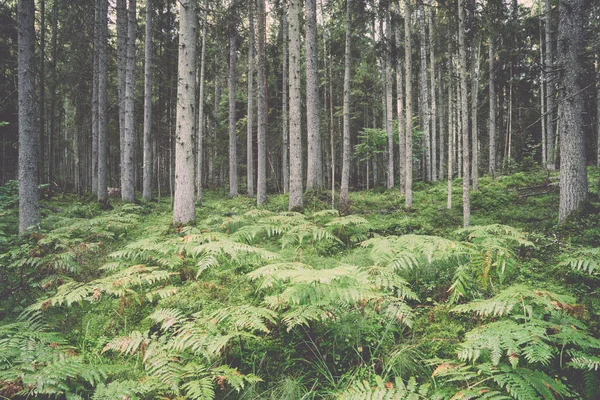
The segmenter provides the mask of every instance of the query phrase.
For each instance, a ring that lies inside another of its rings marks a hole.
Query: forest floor
[[[287,212],[287,195],[271,195],[266,208],[256,208],[254,199],[241,196],[229,200],[223,192],[207,191],[193,226],[172,227],[170,199],[126,205],[112,199],[113,210],[102,210],[96,202],[66,195],[42,202],[41,231],[23,239],[16,236],[17,199],[14,183],[0,189],[0,398],[133,399],[308,399],[433,398],[599,399],[600,338],[600,218],[597,191],[599,169],[589,169],[590,201],[580,214],[558,227],[558,192],[542,170],[479,180],[480,189],[472,195],[472,228],[462,229],[461,180],[454,180],[453,208],[447,210],[447,182],[415,184],[414,209],[403,210],[403,197],[396,191],[373,190],[351,193],[351,207],[346,216],[331,210],[328,193],[307,194],[304,214]],[[518,189],[543,186],[542,193],[525,194]]]

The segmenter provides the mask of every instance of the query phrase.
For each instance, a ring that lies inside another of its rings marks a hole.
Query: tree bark
[[[283,47],[282,52],[282,136],[282,184],[284,193],[288,193],[289,187],[289,115],[288,111],[289,93],[289,81],[288,77],[289,69],[288,35],[287,18],[287,8],[284,8],[281,22],[282,26]]]
[[[479,159],[478,152],[478,104],[479,82],[480,63],[479,58],[480,44],[478,39],[476,42],[472,58],[471,95],[471,127],[472,149],[472,181],[473,191],[478,191],[478,186]]]
[[[556,90],[554,81],[556,75],[554,69],[554,54],[552,44],[552,17],[551,0],[545,0],[545,21],[546,25],[545,36],[546,58],[546,63],[544,67],[545,74],[545,78],[547,102],[547,120],[546,124],[547,136],[547,168],[554,171],[555,167],[554,161],[556,148],[554,144],[555,142],[554,117],[555,100]]]
[[[289,38],[288,42],[289,50],[289,88],[290,102],[289,107],[290,165],[289,210],[301,210],[303,206],[302,175],[302,152],[301,129],[301,90],[300,85],[301,81],[300,66],[300,26],[299,22],[300,8],[299,0],[289,0],[288,24],[289,28]]]
[[[406,97],[406,134],[405,183],[405,208],[411,208],[413,200],[412,186],[413,160],[412,125],[412,52],[411,25],[411,12],[409,0],[404,0],[405,54],[405,87]]]
[[[48,192],[48,199],[52,198],[54,182],[54,171],[55,167],[54,152],[54,139],[56,134],[55,130],[56,126],[55,124],[56,94],[57,78],[56,74],[57,68],[57,37],[58,15],[58,1],[53,1],[52,36],[51,40],[52,50],[52,61],[50,93],[50,127],[48,141],[48,181],[49,185]]]
[[[454,173],[453,169],[454,167],[454,145],[455,147],[454,138],[455,129],[454,118],[454,90],[452,82],[453,82],[453,62],[449,51],[448,53],[449,66],[448,73],[448,152],[447,175],[447,210],[452,208],[453,177]]]
[[[465,17],[463,0],[458,0],[459,35],[460,93],[461,110],[462,146],[463,184],[463,227],[470,227],[470,168],[469,145],[468,106],[466,69],[467,61],[465,41]]]
[[[574,212],[580,209],[587,198],[588,189],[585,150],[585,136],[583,125],[584,97],[582,79],[584,75],[583,63],[581,57],[584,53],[583,32],[583,22],[584,0],[561,0],[559,7],[558,45],[557,52],[560,56],[559,63],[561,69],[560,138],[561,136],[560,155],[561,165],[560,186],[559,223],[563,223]]]
[[[40,0],[40,55],[39,78],[39,139],[40,143],[39,160],[39,179],[43,181],[45,168],[45,139],[46,135],[45,112],[45,35],[46,30],[45,17],[45,0]]]
[[[404,96],[403,84],[402,67],[401,48],[400,44],[402,39],[401,35],[400,18],[400,9],[399,4],[395,3],[396,13],[398,18],[398,22],[395,26],[395,35],[397,59],[396,68],[396,81],[397,95],[396,100],[398,123],[399,161],[398,165],[399,179],[399,190],[402,195],[405,191],[405,183],[406,177],[405,173],[406,159],[406,140],[405,129],[404,106],[403,100]]]
[[[497,157],[496,148],[496,116],[497,112],[496,107],[495,78],[495,38],[491,35],[489,41],[489,165],[488,172],[492,177],[496,177],[496,161]]]
[[[266,23],[265,0],[258,0],[258,19],[259,17],[258,32],[259,36],[258,41],[258,124],[257,140],[258,142],[257,183],[257,204],[262,205],[266,203],[267,199],[267,144],[266,140],[267,130],[267,97],[266,54]]]
[[[199,87],[198,120],[197,148],[196,179],[196,186],[197,200],[200,204],[203,199],[203,176],[204,154],[204,135],[205,127],[204,102],[205,80],[205,70],[206,44],[207,28],[208,24],[207,20],[208,6],[208,0],[206,0],[205,5],[204,18],[202,32],[202,38],[200,64]]]
[[[427,43],[428,43],[426,31],[425,14],[423,2],[419,2],[419,9],[420,61],[420,77],[419,81],[421,100],[420,106],[421,127],[423,131],[425,171],[425,181],[431,181],[432,174],[431,151],[430,113],[429,104],[429,92],[427,74]]]
[[[117,0],[116,7],[117,21],[116,25],[117,29],[117,62],[118,82],[117,91],[119,110],[119,124],[120,146],[120,173],[121,187],[125,186],[125,176],[123,172],[124,165],[125,145],[125,92],[126,82],[127,60],[127,36],[128,18],[126,0]]]
[[[254,162],[253,139],[254,115],[254,38],[255,34],[254,29],[254,1],[250,0],[248,5],[249,21],[248,55],[247,91],[247,124],[246,147],[247,151],[246,158],[246,165],[247,173],[246,177],[247,185],[247,194],[250,198],[254,196]]]
[[[40,219],[38,199],[38,176],[37,153],[38,142],[35,126],[35,97],[34,84],[35,80],[34,63],[34,43],[35,39],[34,22],[34,0],[18,0],[18,93],[19,167],[19,234],[23,235],[31,229],[37,230]]]
[[[91,191],[92,195],[97,195],[98,181],[98,122],[98,93],[99,77],[98,73],[99,53],[99,42],[100,16],[100,0],[95,0],[94,2],[93,53],[92,98],[91,103],[92,109],[91,118],[92,122],[91,133],[92,137],[91,172]]]
[[[308,149],[307,172],[307,190],[321,190],[323,186],[322,147],[321,145],[320,124],[319,89],[318,72],[318,55],[317,32],[316,0],[305,0],[305,11],[306,15],[305,30],[306,62],[306,96],[307,118]]]
[[[108,30],[108,0],[100,0],[100,13],[98,29],[99,32],[98,39],[98,136],[97,185],[98,201],[105,204],[108,200],[107,183],[107,157],[108,117],[108,101],[107,97],[108,75],[108,56],[107,52]]]
[[[229,29],[229,68],[228,87],[229,109],[229,114],[228,118],[229,124],[229,196],[234,197],[238,195],[237,159],[236,113],[236,75],[237,53],[237,33],[235,23],[235,11],[232,4],[230,11],[229,20],[230,18]]]
[[[438,176],[437,171],[437,106],[436,97],[437,91],[436,87],[435,50],[434,51],[435,46],[433,32],[433,20],[431,7],[429,7],[427,13],[429,33],[429,43],[430,65],[430,75],[431,97],[431,111],[430,115],[431,135],[431,180],[436,181]]]
[[[179,5],[180,17],[178,67],[176,140],[175,149],[175,190],[173,210],[173,224],[187,224],[195,220],[194,193],[194,168],[195,164],[193,138],[195,111],[196,42],[197,34],[197,18],[193,0],[180,0]]]
[[[133,202],[135,195],[134,153],[135,140],[134,123],[134,91],[135,87],[134,76],[135,69],[136,33],[137,26],[136,17],[136,0],[129,0],[127,34],[127,57],[125,87],[125,122],[124,139],[125,143],[122,170],[123,177],[121,194],[123,202]]]
[[[152,177],[153,173],[152,136],[152,57],[152,0],[146,0],[146,18],[145,41],[145,60],[144,73],[145,77],[144,88],[144,126],[143,149],[143,198],[148,201],[152,200]]]
[[[391,11],[390,2],[386,3],[385,20],[385,38],[384,43],[385,59],[384,63],[385,75],[385,82],[384,86],[385,90],[385,126],[387,137],[387,159],[388,163],[387,168],[387,189],[392,189],[394,186],[394,143],[393,120],[392,97],[393,92],[392,69],[392,40],[391,17]]]
[[[351,12],[352,6],[351,0],[346,0],[346,23],[345,40],[344,71],[343,102],[343,133],[341,185],[340,196],[339,209],[343,211],[347,210],[349,206],[349,188],[351,151],[350,144],[350,99],[351,55],[352,32],[351,27],[352,16]]]

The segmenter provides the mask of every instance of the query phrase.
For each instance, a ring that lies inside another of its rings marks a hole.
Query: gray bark
[[[547,120],[546,124],[547,150],[547,167],[550,171],[555,169],[554,158],[555,160],[555,145],[554,114],[556,90],[555,86],[554,55],[552,44],[552,25],[551,0],[545,0],[545,20],[546,28],[545,33],[546,61],[544,68],[545,74],[545,78],[547,102]]]
[[[351,42],[352,38],[351,23],[351,9],[352,5],[351,0],[346,0],[346,19],[344,69],[343,104],[343,133],[341,185],[340,196],[339,209],[345,211],[349,205],[349,187],[351,150],[350,145],[350,88],[351,66]]]
[[[117,59],[118,81],[117,92],[119,108],[120,161],[121,174],[120,175],[122,188],[125,183],[125,176],[123,172],[125,149],[125,98],[127,55],[127,34],[128,18],[126,0],[117,0],[116,6],[117,20]]]
[[[385,82],[384,86],[385,90],[385,127],[388,139],[387,154],[388,163],[387,168],[388,172],[387,177],[387,188],[391,190],[394,186],[394,143],[392,99],[392,63],[391,12],[389,5],[388,6],[385,15],[385,21],[386,25],[385,30],[385,61],[384,65],[385,73]]]
[[[454,100],[454,91],[452,83],[452,72],[453,64],[449,51],[448,54],[449,63],[448,78],[448,151],[447,174],[447,210],[452,208],[453,175],[454,173],[453,169],[454,167],[454,131],[455,133],[453,98]]]
[[[438,175],[441,180],[444,176],[445,156],[445,134],[444,129],[445,123],[444,107],[442,107],[444,100],[443,96],[444,90],[441,72],[441,68],[438,72],[439,92],[439,100],[440,108],[438,117],[439,119],[439,171]]]
[[[144,116],[143,151],[143,198],[148,201],[152,200],[152,174],[153,170],[152,139],[152,76],[151,72],[152,64],[152,0],[146,0],[146,18],[145,41],[145,60],[144,73],[145,77],[144,86]]]
[[[173,224],[187,224],[195,219],[194,194],[194,170],[195,164],[193,139],[195,112],[196,42],[197,34],[197,18],[193,0],[181,0],[179,4],[180,18],[178,64],[177,104],[175,146],[175,187],[173,211]]]
[[[253,138],[254,116],[254,38],[255,34],[254,29],[254,6],[252,0],[248,3],[249,21],[248,55],[247,91],[247,124],[246,147],[247,151],[246,158],[246,162],[247,174],[246,178],[247,184],[247,193],[249,197],[254,197],[254,167]]]
[[[299,21],[300,11],[300,0],[289,0],[288,18],[289,36],[288,40],[289,52],[289,93],[290,99],[289,106],[290,166],[289,199],[289,210],[298,210],[303,208],[302,173],[302,153],[301,130],[301,90],[300,85],[301,81],[300,64],[300,25]]]
[[[305,7],[306,16],[305,31],[306,61],[306,95],[307,117],[308,150],[307,171],[307,190],[321,190],[323,186],[322,148],[321,144],[320,125],[319,87],[318,74],[318,57],[316,1],[317,0],[305,0]]]
[[[202,33],[202,38],[200,64],[199,87],[198,120],[197,129],[198,129],[197,138],[196,188],[197,198],[198,202],[202,202],[203,198],[203,176],[204,154],[204,133],[205,129],[204,104],[205,76],[206,39],[207,33],[207,16],[208,0],[205,0],[205,9]]]
[[[429,97],[429,92],[427,74],[427,43],[428,43],[425,24],[425,14],[423,2],[419,2],[419,7],[420,57],[420,78],[419,76],[420,96],[421,102],[419,106],[420,107],[421,127],[424,134],[423,139],[424,143],[425,179],[427,181],[431,181],[432,173],[431,169],[432,165],[431,160],[431,143],[430,120]]]
[[[123,202],[134,202],[135,193],[134,156],[135,137],[134,126],[134,93],[135,85],[134,78],[136,45],[135,47],[137,25],[136,18],[136,0],[129,0],[128,16],[127,43],[127,57],[125,87],[125,102],[124,139],[125,143],[122,170],[122,188],[121,193]]]
[[[229,69],[228,86],[229,114],[228,118],[229,124],[229,197],[238,196],[237,158],[236,116],[236,101],[235,97],[236,93],[236,75],[237,53],[237,32],[233,21],[236,10],[231,9],[229,32]]]
[[[479,169],[478,142],[478,102],[479,82],[480,62],[479,58],[480,44],[478,39],[474,49],[471,82],[471,127],[472,149],[472,181],[473,191],[478,191],[478,173]]]
[[[561,141],[560,150],[560,190],[559,223],[563,223],[572,213],[580,209],[587,198],[588,189],[585,150],[585,136],[583,124],[584,98],[582,79],[584,75],[582,56],[584,52],[583,20],[584,0],[561,0],[559,7],[558,45],[557,52],[561,69],[560,136]]]
[[[108,62],[107,44],[108,36],[108,0],[100,0],[100,9],[98,47],[98,148],[97,171],[97,190],[99,202],[106,203],[108,199],[107,184],[107,160],[108,114],[107,88],[108,84],[108,70],[107,66]]]
[[[92,108],[92,114],[91,118],[92,122],[91,132],[92,136],[91,173],[91,191],[92,195],[97,195],[97,190],[98,184],[97,180],[98,176],[98,97],[98,86],[99,82],[98,71],[99,53],[98,55],[99,47],[100,11],[100,0],[94,0],[94,33],[93,37],[92,86],[92,98],[91,102]]]
[[[35,97],[34,84],[35,80],[34,55],[34,43],[35,39],[34,22],[34,0],[19,0],[17,13],[18,23],[18,103],[19,157],[18,165],[19,189],[19,234],[25,234],[31,229],[37,230],[40,219],[38,196],[37,134],[35,126]]]
[[[596,63],[597,67],[596,72],[596,102],[597,100],[596,107],[596,125],[597,147],[597,166],[600,167],[600,48],[596,52]],[[600,191],[600,185],[599,188]]]
[[[497,157],[496,148],[496,116],[497,112],[496,107],[495,80],[495,39],[492,35],[489,39],[489,165],[488,172],[492,177],[496,177],[496,161]]]
[[[406,163],[405,160],[406,142],[405,129],[404,106],[404,95],[403,84],[401,50],[400,44],[402,39],[401,35],[400,18],[398,19],[398,22],[395,26],[395,37],[397,54],[396,75],[396,79],[397,95],[396,100],[398,123],[399,153],[399,163],[398,167],[399,173],[399,189],[401,194],[405,192],[405,181],[406,177],[404,172]],[[394,3],[398,16],[400,17],[400,9],[398,4]]]
[[[284,13],[282,17],[282,34],[283,38],[282,61],[282,115],[282,184],[284,193],[288,193],[289,187],[289,128],[288,130],[289,122],[288,104],[289,100],[289,81],[288,77],[289,69],[288,60],[289,62],[288,43],[287,11],[284,7]]]
[[[406,117],[406,135],[405,182],[405,208],[411,208],[413,200],[412,185],[412,179],[413,167],[412,159],[413,155],[412,132],[412,83],[411,79],[412,75],[412,58],[411,19],[411,12],[409,0],[404,0],[405,54],[405,69]]]
[[[262,205],[266,203],[267,199],[267,145],[266,141],[267,127],[267,105],[266,60],[266,23],[265,0],[258,0],[258,17],[259,19],[258,30],[259,35],[258,42],[258,121],[257,144],[258,148],[257,177],[257,204]]]
[[[435,46],[433,34],[433,21],[431,7],[429,7],[427,13],[429,33],[429,43],[430,65],[430,75],[431,97],[431,110],[430,114],[431,134],[431,180],[436,181],[438,176],[437,171],[437,110],[436,93],[437,95],[436,84],[435,53],[434,48]]]
[[[462,141],[463,189],[463,227],[470,227],[470,168],[469,145],[468,107],[467,86],[467,78],[466,69],[467,61],[465,39],[465,20],[463,0],[458,0],[458,7],[459,29],[458,35],[459,39],[459,62],[460,84],[460,92]]]

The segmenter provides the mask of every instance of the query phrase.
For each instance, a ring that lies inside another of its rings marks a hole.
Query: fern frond
[[[557,396],[560,397],[568,396],[571,394],[567,387],[561,382],[550,377],[539,370],[533,370],[525,368],[513,368],[505,364],[501,364],[495,370],[488,365],[482,365],[479,369],[483,372],[490,375],[495,382],[515,399],[520,400],[533,400],[537,399],[550,400],[555,400]]]
[[[161,324],[161,329],[165,330],[170,328],[174,326],[178,326],[184,323],[186,319],[180,311],[172,308],[166,309],[158,309],[148,316],[148,319],[152,320],[155,323]]]
[[[376,378],[376,384],[373,388],[370,383],[366,381],[356,382],[337,399],[342,400],[407,400],[430,399],[430,387],[428,384],[418,385],[414,377],[411,377],[406,384],[400,378],[396,378],[394,383],[389,382],[385,383],[378,375]]]
[[[317,306],[309,305],[302,305],[289,311],[284,314],[282,320],[283,324],[287,326],[287,331],[289,332],[299,325],[309,326],[311,322],[325,320],[329,315],[329,313]]]
[[[249,331],[247,332],[260,331],[266,333],[271,332],[267,325],[270,324],[275,324],[276,315],[273,311],[266,308],[247,305],[243,305],[241,306],[233,306],[224,308],[217,311],[211,315],[211,319],[213,319],[220,324],[227,324],[227,326],[231,326],[236,331]]]
[[[282,237],[281,240],[282,248],[289,246],[302,246],[306,240],[311,241],[311,243],[325,241],[340,242],[342,241],[330,232],[314,224],[310,223],[306,224],[295,226],[287,231]]]
[[[570,350],[571,361],[568,365],[576,369],[592,371],[598,371],[600,368],[600,357],[588,354],[578,351]]]
[[[598,275],[598,269],[600,266],[600,248],[583,248],[571,253],[567,253],[563,256],[559,265],[566,266],[577,272],[582,272],[591,275]]]
[[[138,331],[132,331],[128,336],[116,337],[106,344],[101,353],[104,353],[108,351],[115,351],[120,353],[124,353],[132,355],[136,353],[141,347],[147,346],[150,342],[148,338],[146,333],[142,333]]]

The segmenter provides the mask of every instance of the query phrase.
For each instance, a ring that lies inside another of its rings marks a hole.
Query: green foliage
[[[355,383],[344,393],[337,398],[340,400],[373,400],[377,399],[384,400],[408,400],[431,399],[430,389],[430,385],[418,385],[414,378],[410,378],[408,382],[404,383],[401,379],[396,378],[395,382],[384,382],[378,375],[376,378],[376,384],[373,388],[369,382],[365,381]]]

